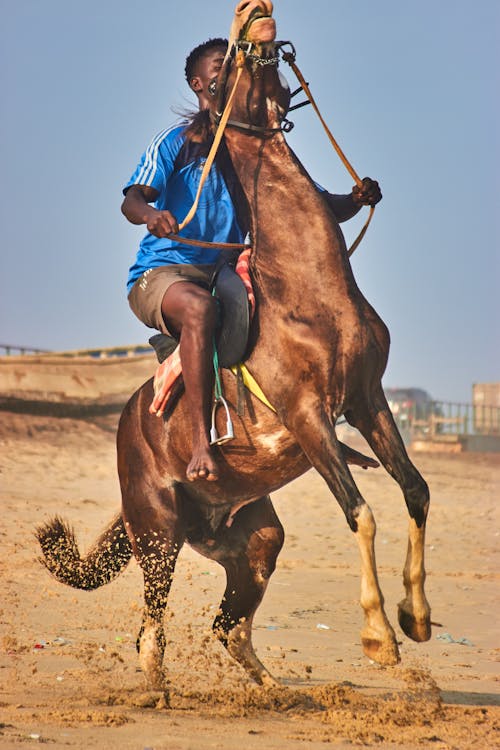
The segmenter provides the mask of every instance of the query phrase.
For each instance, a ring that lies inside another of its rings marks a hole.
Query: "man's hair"
[[[221,47],[227,48],[228,44],[228,40],[223,38],[212,38],[199,45],[192,50],[186,59],[185,68],[185,75],[188,85],[195,74],[196,66],[200,59],[212,50]]]

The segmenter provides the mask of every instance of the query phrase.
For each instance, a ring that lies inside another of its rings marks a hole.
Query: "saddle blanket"
[[[178,345],[170,355],[158,367],[154,377],[154,397],[149,409],[150,413],[159,417],[163,416],[165,410],[172,395],[174,387],[182,373],[182,367],[180,357],[180,346]],[[255,298],[249,271],[249,263],[251,252],[251,248],[247,248],[239,255],[235,271],[241,279],[247,292],[250,311],[250,318],[253,316],[255,308]]]

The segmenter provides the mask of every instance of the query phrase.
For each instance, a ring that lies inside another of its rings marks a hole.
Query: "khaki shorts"
[[[149,269],[137,279],[128,296],[129,305],[134,313],[145,325],[170,335],[162,316],[161,309],[162,300],[168,288],[176,282],[185,281],[194,283],[209,289],[215,269],[215,264],[194,265],[190,264],[173,264]]]

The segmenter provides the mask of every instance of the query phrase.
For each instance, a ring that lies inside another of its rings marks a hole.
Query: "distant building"
[[[473,384],[472,390],[472,394],[474,430],[477,434],[500,435],[500,382],[482,383]]]

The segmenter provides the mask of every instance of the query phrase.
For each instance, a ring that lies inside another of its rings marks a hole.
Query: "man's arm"
[[[137,225],[146,224],[149,232],[158,238],[165,237],[172,233],[177,234],[179,228],[176,218],[167,210],[161,211],[150,205],[158,197],[158,193],[153,187],[142,185],[133,185],[128,188],[121,206],[122,214],[133,224]]]
[[[367,177],[362,180],[362,187],[354,186],[351,194],[345,195],[337,195],[326,192],[323,193],[325,199],[333,212],[339,223],[349,220],[358,213],[363,205],[375,206],[382,198],[382,194],[378,182]]]

